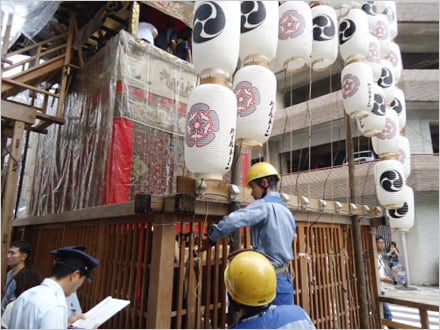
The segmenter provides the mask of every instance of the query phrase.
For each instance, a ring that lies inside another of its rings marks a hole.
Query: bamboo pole
[[[21,156],[22,142],[25,123],[20,121],[15,121],[12,141],[8,164],[6,183],[4,196],[2,196],[2,251],[7,251],[8,248],[11,242],[12,230],[12,223],[14,219],[14,209],[17,196],[17,183],[19,166],[21,161]],[[2,258],[1,271],[2,278],[5,278],[6,274],[6,269],[7,267],[5,258]]]
[[[360,224],[360,217],[356,215],[351,216],[354,239],[355,258],[357,283],[359,298],[359,312],[360,328],[365,329],[369,328],[368,307],[367,293],[366,289],[365,270],[363,259],[362,246],[362,240]],[[350,117],[345,113],[347,149],[348,164],[350,197],[349,195],[350,203],[356,203],[356,183],[354,174],[353,151],[353,143],[352,138]]]

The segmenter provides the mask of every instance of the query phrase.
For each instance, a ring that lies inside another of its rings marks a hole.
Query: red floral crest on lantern
[[[388,38],[389,34],[388,30],[388,26],[382,21],[378,21],[374,28],[373,35],[377,37],[378,39],[383,40]]]
[[[259,90],[248,81],[243,81],[238,83],[234,90],[237,98],[238,112],[239,117],[245,117],[250,115],[256,111],[258,103],[260,105],[260,94]]]
[[[185,141],[188,146],[192,148],[195,144],[198,147],[203,147],[207,145],[212,142],[215,138],[215,134],[213,134],[219,130],[220,123],[219,118],[215,110],[210,109],[209,105],[202,103],[195,103],[191,108],[187,115],[186,136]]]
[[[284,12],[282,16],[279,20],[279,30],[278,39],[283,40],[292,39],[302,34],[304,30],[305,24],[305,20],[303,16],[295,10],[289,10]]]
[[[398,58],[397,54],[393,51],[390,51],[385,58],[391,62],[394,67],[396,67],[397,66]]]
[[[352,74],[347,74],[343,76],[342,87],[342,94],[344,99],[345,99],[352,96],[358,92],[360,84],[360,81],[358,77]]]
[[[383,140],[390,139],[394,138],[397,132],[397,128],[395,122],[389,118],[386,118],[386,124],[384,129],[381,133],[377,135],[378,138]]]
[[[374,63],[380,63],[381,58],[380,49],[378,44],[374,42],[371,42],[369,45],[369,51],[367,57],[366,56],[367,61]]]

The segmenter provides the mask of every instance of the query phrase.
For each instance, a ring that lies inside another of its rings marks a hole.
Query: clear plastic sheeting
[[[12,46],[22,34],[31,40],[46,26],[48,22],[53,16],[60,5],[61,1],[1,1],[1,9],[2,27],[1,34],[2,46],[3,48],[5,34],[7,25],[11,22],[11,29],[8,48]],[[9,15],[12,14],[12,22],[9,21]]]
[[[95,55],[83,70],[73,78],[71,87],[64,106],[65,124],[61,126],[52,125],[47,135],[40,137],[38,156],[36,161],[31,210],[31,215],[43,215],[108,204],[125,202],[134,199],[135,193],[142,192],[158,195],[167,195],[175,192],[176,176],[185,174],[183,150],[187,98],[196,84],[197,78],[193,65],[150,45],[141,45],[127,31],[122,31]]]

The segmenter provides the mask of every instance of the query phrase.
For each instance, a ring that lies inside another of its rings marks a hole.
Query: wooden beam
[[[12,223],[14,219],[14,209],[16,205],[17,193],[17,182],[19,171],[19,165],[21,161],[22,142],[25,123],[17,120],[14,124],[14,134],[12,140],[11,149],[9,158],[7,175],[4,194],[2,198],[2,251],[7,251],[11,241],[12,227]],[[6,272],[7,267],[5,258],[2,258],[1,273],[4,279]]]
[[[55,97],[55,98],[59,97],[59,94],[53,93],[50,92],[44,89],[38,88],[34,86],[11,79],[7,78],[3,78],[2,80],[2,84],[5,83],[9,83],[7,84],[13,85],[34,91],[49,96]]]
[[[36,111],[33,109],[27,106],[14,103],[8,101],[2,100],[1,103],[1,117],[9,119],[23,122],[31,125],[35,123],[36,117]]]
[[[152,255],[150,267],[150,276],[147,307],[148,315],[146,328],[153,329],[169,329],[171,326],[171,315],[173,292],[174,258],[175,238],[176,232],[175,226],[169,224],[169,215],[163,214],[159,214],[155,223],[152,246]],[[172,217],[172,222],[178,223],[177,217]]]
[[[129,202],[118,204],[113,204],[95,207],[87,208],[64,212],[59,214],[52,214],[44,216],[40,216],[16,219],[13,224],[14,227],[17,227],[29,225],[37,225],[51,223],[58,223],[80,221],[87,221],[108,218],[114,218],[128,216],[136,216],[134,205],[134,201],[129,201]],[[162,212],[163,204],[163,197],[159,196],[151,196],[151,207],[153,212]]]
[[[63,120],[63,113],[64,101],[67,94],[69,84],[68,80],[71,79],[70,74],[70,69],[68,66],[70,63],[72,54],[74,27],[75,15],[71,12],[70,19],[69,30],[68,32],[66,54],[65,52],[63,71],[62,69],[62,74],[60,86],[60,96],[58,102],[57,108],[56,117]]]

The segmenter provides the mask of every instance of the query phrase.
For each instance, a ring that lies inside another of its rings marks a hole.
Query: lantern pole
[[[360,328],[365,329],[369,328],[368,306],[365,276],[364,259],[362,251],[362,239],[360,223],[360,217],[356,215],[351,216],[353,232],[354,242],[356,273],[357,283],[359,298]],[[354,203],[357,204],[356,185],[354,174],[354,165],[353,156],[354,152],[353,145],[351,128],[350,115],[345,114],[346,131],[347,151],[348,164],[350,196],[349,197],[350,203]]]
[[[400,231],[401,236],[402,248],[404,257],[405,265],[406,277],[405,284],[409,286],[410,280],[409,267],[409,263],[407,251],[406,242],[406,232],[402,230],[403,231]]]

